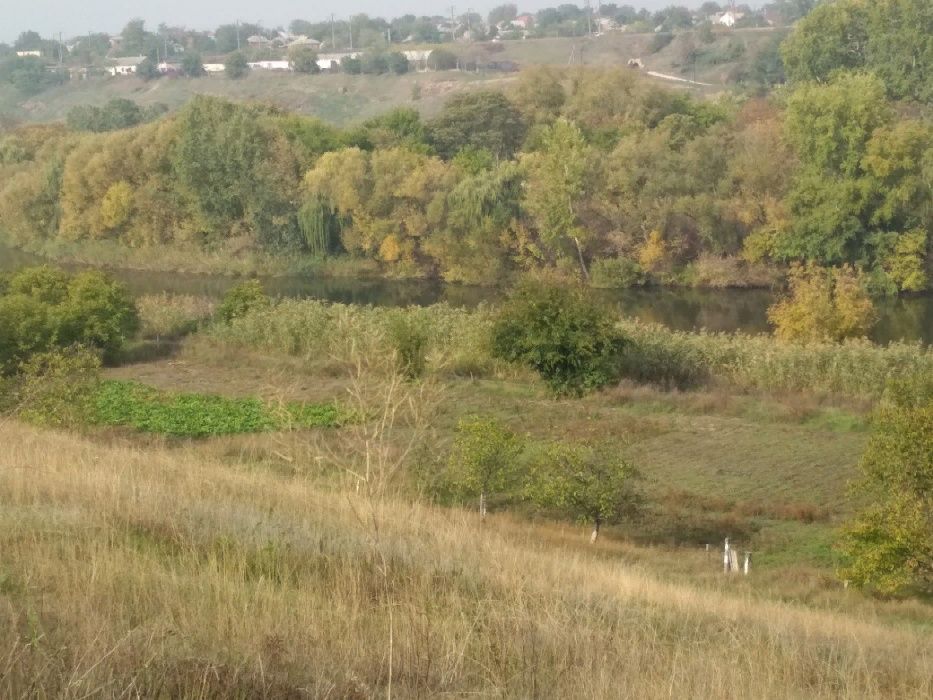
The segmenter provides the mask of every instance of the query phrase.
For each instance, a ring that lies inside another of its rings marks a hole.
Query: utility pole
[[[236,38],[237,50],[239,51],[241,46],[240,41],[239,19],[238,21],[238,18],[235,22],[236,32]]]
[[[353,48],[352,25],[352,15],[348,20],[348,29],[349,43],[349,47],[352,52]]]
[[[451,42],[453,43],[455,40],[455,31],[456,27],[455,20],[455,7],[451,5],[450,9],[451,17]]]
[[[335,30],[335,18],[333,12],[331,15],[331,30],[332,38],[331,51],[336,51]]]

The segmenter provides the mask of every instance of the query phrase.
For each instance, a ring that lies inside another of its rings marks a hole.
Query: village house
[[[143,56],[136,56],[132,57],[125,57],[113,59],[114,65],[108,66],[106,69],[111,76],[126,76],[136,74],[139,64],[146,58]]]
[[[734,27],[737,21],[744,18],[745,14],[741,12],[727,11],[713,15],[713,23],[728,27]]]
[[[18,50],[15,54],[19,57],[41,57],[42,54],[40,50]]]

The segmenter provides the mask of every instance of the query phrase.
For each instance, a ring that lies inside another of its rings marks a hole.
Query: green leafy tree
[[[225,76],[231,79],[238,79],[243,77],[248,74],[250,69],[245,54],[239,51],[235,51],[228,56],[224,66]]]
[[[311,46],[303,45],[297,45],[290,48],[288,52],[289,60],[294,71],[303,74],[316,74],[320,73],[320,68],[317,61],[317,52]]]
[[[640,497],[634,486],[637,473],[633,465],[619,454],[617,448],[608,445],[583,443],[574,444],[554,443],[534,462],[526,492],[530,500],[540,506],[592,524],[591,544],[596,542],[602,525],[618,523],[627,517],[634,517],[639,510]]]
[[[782,55],[788,77],[792,82],[815,81],[825,81],[834,72],[840,69],[858,69],[865,66],[868,43],[868,3],[863,0],[838,0],[834,2],[822,3],[797,24],[793,32],[782,45]]]
[[[541,135],[541,147],[536,151],[523,156],[521,162],[527,172],[527,186],[525,205],[534,219],[543,241],[553,249],[560,250],[565,243],[570,243],[575,250],[584,280],[589,278],[584,252],[588,231],[582,224],[579,211],[596,171],[596,159],[592,149],[588,147],[580,129],[573,123],[561,117]]]
[[[181,62],[181,71],[183,75],[190,77],[199,77],[204,75],[205,71],[200,54],[193,52],[186,52],[183,56]]]
[[[487,509],[487,499],[489,495],[506,490],[514,480],[517,461],[524,447],[518,437],[495,419],[488,417],[473,416],[459,420],[456,437],[448,460],[448,468],[456,491],[464,495],[479,498],[479,510],[481,519],[485,520]]]
[[[228,323],[253,311],[267,308],[271,305],[271,301],[259,280],[250,280],[229,288],[217,310],[217,316],[223,321]]]
[[[439,154],[446,159],[453,157],[460,150],[467,147],[489,150],[496,158],[510,159],[523,141],[527,127],[516,107],[501,93],[492,91],[476,91],[454,96],[448,101],[439,115],[428,124],[429,138]]]
[[[930,105],[933,100],[933,5],[927,0],[872,0],[868,4],[868,22],[867,67],[880,77],[892,97],[914,99]]]
[[[872,435],[861,461],[862,480],[855,485],[855,492],[861,501],[868,504],[845,528],[839,547],[849,560],[840,573],[860,587],[869,587],[885,595],[911,591],[933,593],[933,382],[928,380],[918,385],[896,384],[890,387],[874,418]]]
[[[603,386],[617,379],[625,340],[617,329],[611,312],[600,304],[582,287],[565,287],[532,281],[520,284],[503,306],[494,324],[492,334],[492,351],[495,356],[534,369],[556,394],[580,395],[585,391]]]
[[[341,71],[349,75],[358,75],[362,73],[363,69],[363,65],[360,59],[350,56],[343,57],[340,62],[340,67]]]
[[[518,10],[516,5],[512,3],[495,6],[488,14],[488,22],[490,26],[495,26],[502,22],[510,22],[516,18]]]
[[[146,81],[152,80],[161,77],[161,73],[156,62],[150,58],[146,57],[137,66],[136,75],[143,80]]]

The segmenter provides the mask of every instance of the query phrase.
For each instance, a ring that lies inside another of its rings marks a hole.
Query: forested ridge
[[[425,120],[413,109],[399,108],[353,128],[342,129],[266,106],[198,97],[179,113],[132,127],[94,133],[53,125],[20,127],[0,136],[0,233],[14,245],[37,248],[47,241],[111,240],[132,247],[194,246],[234,256],[246,250],[314,257],[343,256],[370,261],[392,276],[436,276],[447,281],[490,284],[523,269],[555,268],[602,286],[670,283],[724,286],[770,285],[793,262],[860,267],[874,292],[920,291],[930,287],[933,210],[933,125],[930,111],[932,11],[920,0],[866,3],[861,0],[822,3],[800,23],[781,48],[790,83],[758,98],[723,95],[710,101],[654,85],[629,69],[531,67],[507,92],[477,91],[453,96],[438,116]],[[890,35],[890,27],[905,27],[903,35]],[[107,125],[106,109],[94,123]]]

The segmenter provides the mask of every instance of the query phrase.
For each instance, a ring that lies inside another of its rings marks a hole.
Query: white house
[[[340,61],[345,58],[358,58],[362,52],[342,52],[338,53],[318,54],[317,59],[317,64],[322,71],[329,70],[334,70],[339,69]]]
[[[112,76],[124,76],[136,74],[138,66],[146,57],[141,56],[125,57],[114,59],[114,65],[106,67],[107,72]]]
[[[209,74],[218,73],[222,73],[225,69],[225,65],[222,63],[204,63],[203,66],[205,72]]]
[[[289,71],[293,70],[291,63],[287,60],[261,60],[263,61],[249,62],[248,65],[250,69]]]
[[[740,12],[727,11],[714,15],[713,21],[717,24],[728,27],[733,27],[736,23],[736,22],[744,17],[744,13]]]
[[[41,57],[41,50],[18,50],[15,54],[19,57]]]
[[[420,62],[427,61],[433,51],[429,49],[427,50],[406,50],[401,52],[409,62]]]

